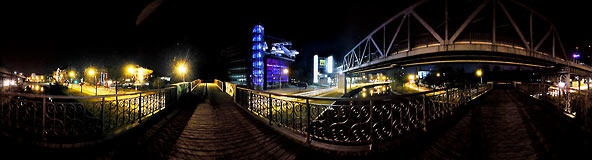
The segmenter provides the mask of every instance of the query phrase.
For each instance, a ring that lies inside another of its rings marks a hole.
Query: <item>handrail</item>
[[[241,87],[237,87],[237,89],[238,89],[255,92],[263,94],[269,94],[275,96],[279,96],[293,98],[303,99],[318,100],[339,101],[359,101],[378,100],[382,100],[386,97],[398,98],[401,97],[411,97],[419,95],[428,94],[442,91],[459,89],[457,88],[450,88],[427,91],[409,94],[403,95],[382,96],[373,97],[361,98],[338,97],[311,97],[292,95],[277,93],[272,92],[255,90]]]
[[[12,136],[22,136],[37,145],[48,147],[79,147],[91,145],[103,142],[118,136],[142,125],[146,125],[146,121],[153,119],[160,113],[178,102],[182,94],[192,92],[195,87],[200,84],[200,80],[171,84],[175,86],[133,93],[95,96],[70,96],[42,95],[8,92],[0,92],[0,118],[0,130]],[[77,99],[98,99],[98,101],[81,101]],[[51,99],[67,99],[70,101],[55,101]],[[117,97],[132,95],[131,97]],[[108,97],[116,97],[111,99]]]
[[[237,105],[281,134],[299,142],[329,150],[336,150],[345,146],[358,146],[356,151],[365,151],[372,150],[372,144],[403,134],[422,130],[427,131],[426,127],[430,125],[435,120],[451,116],[462,106],[491,90],[491,85],[483,85],[475,86],[471,85],[464,88],[449,88],[406,95],[360,98],[333,98],[296,96],[237,87],[236,93],[232,95]],[[349,101],[349,103],[316,104],[310,100]],[[278,96],[304,99],[306,102],[284,99]],[[389,98],[398,98],[402,101],[383,101]]]
[[[144,91],[130,93],[120,94],[99,95],[95,96],[80,96],[74,95],[70,96],[56,95],[46,95],[40,94],[24,93],[5,91],[0,91],[0,94],[7,95],[15,96],[19,96],[35,98],[42,98],[63,99],[82,99],[103,98],[116,97],[123,96],[127,96],[141,94],[158,92],[159,91],[163,91],[167,89],[177,88],[173,86],[169,86],[171,87],[167,87],[158,89],[152,89]],[[173,85],[179,85],[183,84],[192,83],[193,82],[178,82],[180,83],[170,84]]]

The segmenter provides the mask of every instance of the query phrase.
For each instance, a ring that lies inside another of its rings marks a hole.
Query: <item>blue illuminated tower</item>
[[[253,35],[252,41],[253,43],[252,50],[252,76],[253,88],[258,89],[259,89],[263,88],[264,78],[264,64],[263,60],[264,48],[264,30],[263,26],[259,25],[256,25],[252,31]]]

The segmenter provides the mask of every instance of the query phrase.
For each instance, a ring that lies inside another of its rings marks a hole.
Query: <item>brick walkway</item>
[[[592,138],[589,133],[585,132],[562,120],[548,110],[531,101],[513,89],[496,89],[484,99],[481,105],[476,106],[453,127],[435,139],[419,157],[419,159],[540,159],[575,158],[579,156],[590,157],[588,152],[592,150]]]
[[[198,105],[182,132],[172,147],[174,148],[168,155],[168,159],[294,159],[301,149],[300,146],[266,128],[262,125],[257,124],[249,115],[233,104],[231,97],[221,92],[214,85],[208,84],[208,95],[205,103]]]

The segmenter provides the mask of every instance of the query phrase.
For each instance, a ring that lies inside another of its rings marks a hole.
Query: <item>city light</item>
[[[436,76],[439,77],[440,77],[440,73],[437,73]]]
[[[135,67],[133,66],[129,66],[127,70],[128,73],[133,74],[135,71]]]
[[[581,55],[579,54],[581,53],[576,53],[578,52],[574,53],[573,52],[572,57],[575,59],[579,59]]]
[[[565,87],[566,83],[564,82],[559,82],[558,84],[559,88],[561,88]]]
[[[480,83],[483,83],[482,73],[483,74],[481,69],[480,69],[476,71],[476,74],[479,78],[480,76]]]
[[[181,65],[177,67],[178,72],[182,74],[185,74],[186,72],[186,67],[183,65]]]
[[[288,74],[289,70],[288,69],[284,69],[283,72],[284,74]]]
[[[88,74],[92,76],[95,74],[95,69],[91,68],[88,69]]]
[[[413,81],[415,78],[416,77],[412,74],[408,76],[408,79],[411,81]]]
[[[184,62],[177,64],[177,68],[176,68],[178,73],[182,75],[183,82],[185,82],[185,75],[187,72],[187,68],[185,62]]]
[[[327,59],[327,65],[326,72],[329,73],[333,73],[333,56],[329,56]]]
[[[318,55],[314,55],[313,58],[313,83],[317,83],[319,82],[318,78],[319,74],[318,68],[319,64],[318,64],[319,59]]]
[[[75,73],[72,71],[70,71],[69,74],[70,77],[74,78],[75,77]]]

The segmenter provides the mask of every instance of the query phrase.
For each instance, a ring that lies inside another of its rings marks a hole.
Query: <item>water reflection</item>
[[[351,98],[362,98],[380,96],[393,95],[390,91],[390,86],[385,84],[386,85],[382,85],[368,86],[364,87],[356,94]]]
[[[45,86],[35,85],[27,85],[24,89],[23,91],[26,93],[44,93],[47,88]]]

